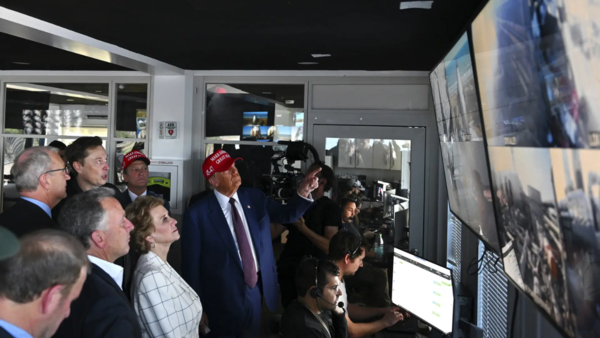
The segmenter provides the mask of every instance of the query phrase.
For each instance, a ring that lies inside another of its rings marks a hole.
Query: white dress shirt
[[[199,337],[199,325],[202,315],[202,305],[198,295],[169,264],[161,260],[153,251],[142,255],[138,261],[134,274],[131,293],[133,305],[139,320],[142,331],[142,338],[194,338]]]
[[[233,240],[236,246],[240,260],[241,262],[241,256],[233,223],[231,211],[232,210],[231,205],[229,202],[230,198],[214,190],[216,196],[220,206],[227,221],[230,230],[232,234]],[[259,271],[259,265],[256,256],[254,245],[252,238],[245,215],[244,210],[244,206],[241,205],[237,192],[231,197],[236,201],[235,204],[240,217],[243,223],[247,238],[249,242],[251,249],[257,272]]]
[[[94,256],[88,255],[90,262],[98,266],[112,278],[118,286],[122,289],[123,275],[123,267],[101,259]]]
[[[147,195],[147,190],[139,196],[132,192],[130,191],[132,190],[127,189],[129,195],[133,203],[138,197],[145,196]]]

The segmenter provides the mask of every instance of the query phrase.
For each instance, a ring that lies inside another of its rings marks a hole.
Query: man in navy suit
[[[241,179],[234,165],[234,161],[226,151],[220,150],[207,157],[202,166],[203,174],[214,188],[213,192],[189,208],[185,215],[181,238],[182,242],[182,276],[199,295],[205,310],[200,330],[205,331],[207,325],[210,331],[209,337],[258,337],[260,328],[262,296],[272,312],[278,307],[278,285],[270,229],[270,222],[283,223],[295,222],[313,203],[310,193],[318,186],[318,169],[306,176],[300,185],[297,194],[284,206],[266,197],[264,193],[256,189],[240,188]]]

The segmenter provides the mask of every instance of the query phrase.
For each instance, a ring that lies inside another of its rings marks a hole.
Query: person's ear
[[[90,238],[90,239],[97,247],[101,248],[105,248],[107,245],[108,244],[106,239],[105,236],[104,232],[97,230],[93,232]]]
[[[73,169],[80,175],[83,169],[83,165],[78,161],[74,161],[72,164]]]
[[[38,181],[40,186],[46,190],[49,190],[50,186],[50,183],[48,179],[48,174],[43,174],[39,177]]]
[[[209,181],[209,182],[212,186],[217,187],[218,185],[218,180],[216,178],[216,174],[212,176],[211,176],[208,181]]]
[[[40,309],[43,315],[50,315],[54,313],[59,306],[63,297],[62,293],[64,286],[62,285],[54,285],[43,291],[40,296]]]

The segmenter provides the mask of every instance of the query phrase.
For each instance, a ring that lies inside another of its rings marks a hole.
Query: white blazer
[[[199,325],[202,314],[202,306],[198,295],[168,263],[164,262],[154,253],[150,251],[140,257],[135,270],[131,291],[133,304],[141,326],[143,338],[180,338],[199,337]]]

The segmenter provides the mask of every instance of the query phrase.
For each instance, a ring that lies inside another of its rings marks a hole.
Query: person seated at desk
[[[338,301],[341,295],[340,286],[340,270],[333,262],[326,260],[318,260],[313,257],[302,261],[298,267],[296,274],[297,299],[293,301],[283,314],[280,326],[280,336],[284,338],[348,338],[348,331],[344,309],[338,306]]]
[[[344,304],[346,312],[346,318],[348,325],[348,337],[352,338],[368,336],[394,325],[399,321],[403,320],[404,316],[398,307],[376,308],[370,308],[348,303],[345,283],[343,278],[349,276],[354,275],[359,268],[363,266],[363,260],[365,256],[365,249],[361,239],[349,232],[345,231],[340,231],[330,240],[329,253],[329,257],[338,267],[342,276],[339,288],[342,293],[340,299]],[[382,316],[382,318],[371,322],[358,323],[358,321],[365,321]]]
[[[389,293],[388,278],[387,270],[372,264],[367,260],[375,259],[375,242],[377,239],[377,235],[370,231],[363,232],[362,240],[366,253],[362,268],[358,269],[356,273],[352,276],[348,276],[344,280],[348,294],[348,302],[354,304],[360,304],[370,307],[387,307],[391,305],[391,301]]]

